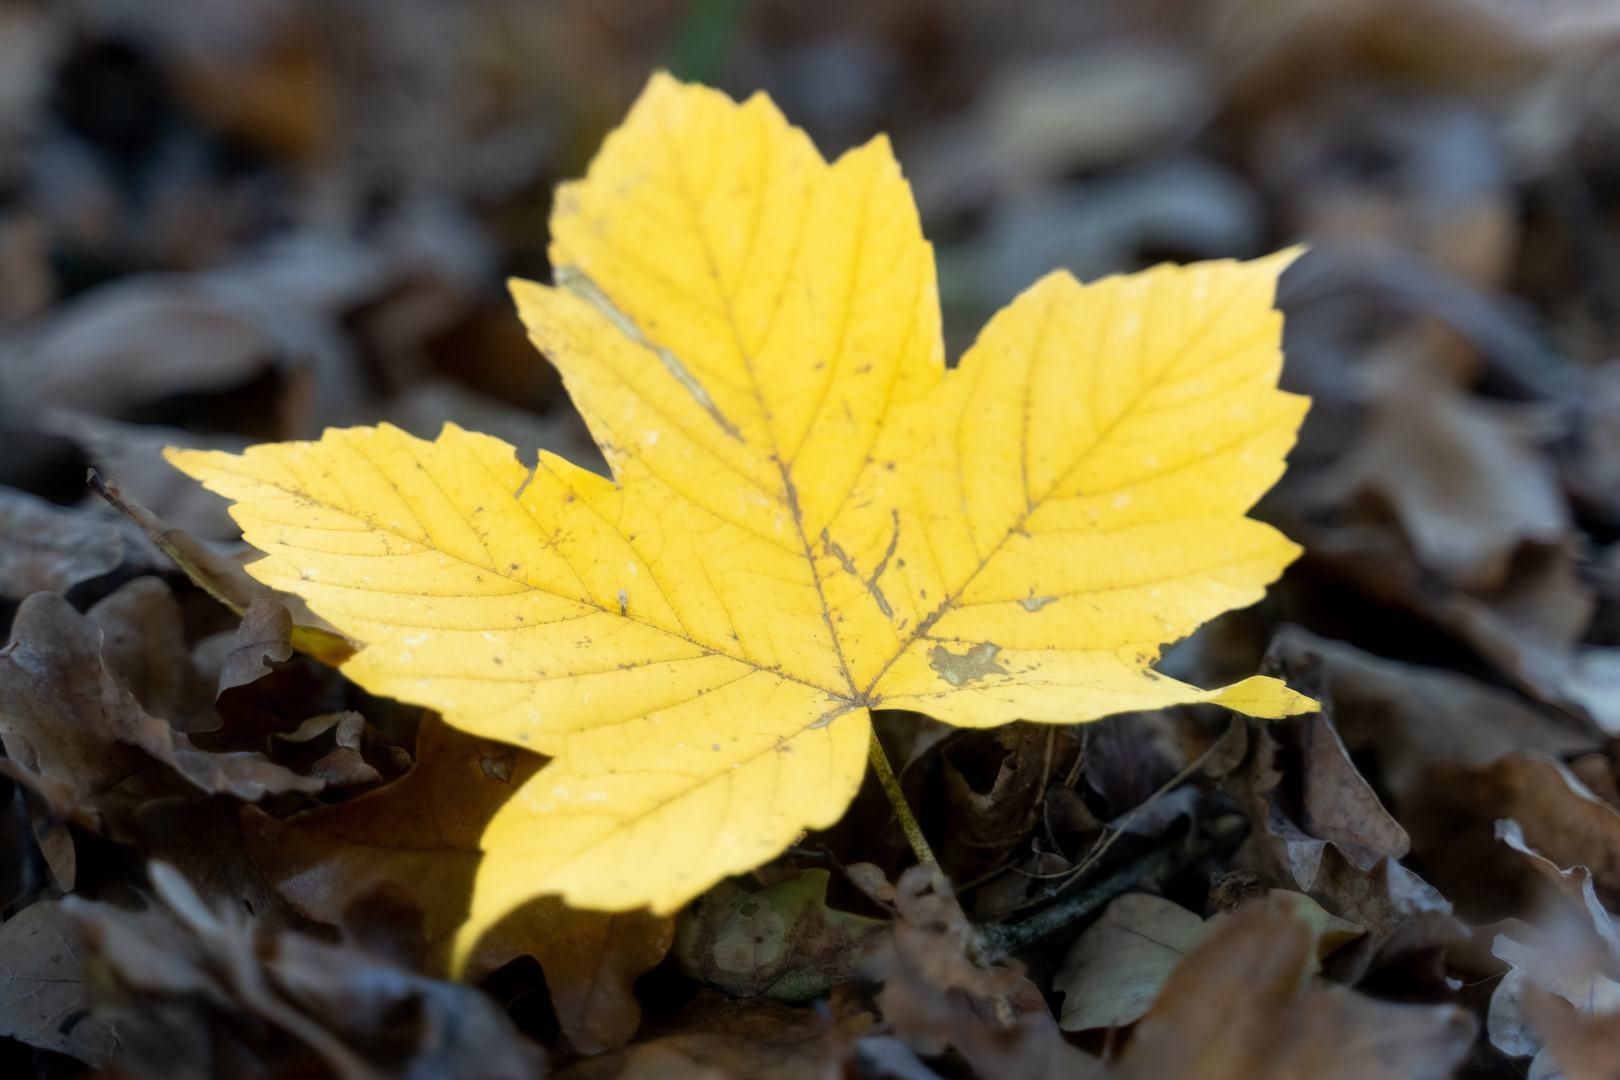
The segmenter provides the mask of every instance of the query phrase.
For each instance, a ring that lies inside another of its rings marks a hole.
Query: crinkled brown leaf
[[[587,1055],[621,1047],[635,1035],[642,1022],[642,1007],[634,992],[635,980],[661,962],[670,949],[674,933],[674,916],[655,916],[647,912],[605,913],[572,909],[554,897],[545,897],[519,907],[486,934],[466,974],[471,981],[522,955],[532,956],[540,963],[561,1030],[574,1050]]]
[[[558,1074],[558,1080],[819,1080],[838,1075],[854,1041],[872,1027],[872,1015],[836,994],[823,1010],[793,1008],[767,998],[735,1000],[704,989],[685,1009],[662,1025],[669,1033],[625,1049],[586,1059]]]
[[[1173,971],[1203,939],[1235,915],[1222,912],[1207,920],[1164,897],[1129,892],[1110,903],[1100,919],[1085,930],[1070,949],[1062,967],[1053,978],[1053,989],[1064,994],[1060,1026],[1071,1031],[1127,1026],[1146,1014]],[[1322,958],[1365,933],[1365,928],[1330,915],[1304,894],[1273,889],[1269,895],[1280,911],[1292,903],[1294,912],[1312,931],[1315,958]]]
[[[116,1056],[119,1038],[103,1019],[85,1014],[84,959],[77,922],[54,900],[30,905],[0,925],[0,1034],[35,1046],[73,1056],[95,1067],[107,1066]]]
[[[93,1014],[115,1023],[126,1049],[122,1064],[138,1080],[167,1080],[176,1075],[211,1076],[236,1053],[281,1062],[280,1068],[310,1068],[299,1057],[310,1054],[341,1080],[377,1080],[392,1075],[429,1080],[530,1080],[540,1072],[541,1051],[520,1036],[494,1002],[467,988],[430,980],[382,963],[350,947],[325,944],[298,934],[260,935],[253,920],[232,907],[208,905],[168,864],[152,863],[149,871],[161,902],[138,914],[74,897],[67,907],[83,924],[87,949],[115,977],[98,983],[89,1000]]]
[[[146,712],[101,659],[101,631],[57,594],[41,592],[26,599],[17,612],[11,645],[0,651],[0,742],[21,767],[72,792],[75,801],[91,809],[114,838],[134,839],[127,815],[144,799],[186,790],[165,778],[163,764],[202,791],[227,793],[255,801],[268,791],[318,791],[323,784],[298,776],[257,754],[212,754],[196,749],[185,734]]]
[[[242,817],[249,851],[270,882],[299,910],[312,919],[337,924],[345,902],[376,880],[393,879],[408,887],[424,908],[426,937],[436,969],[441,971],[449,937],[465,916],[472,876],[479,859],[478,838],[485,822],[541,764],[534,754],[458,732],[429,713],[419,729],[416,767],[395,783],[334,806],[316,809],[283,821],[249,810]]]
[[[40,590],[66,593],[73,585],[115,570],[123,559],[124,545],[115,523],[58,507],[36,496],[8,487],[0,487],[0,595],[21,598]]]
[[[417,765],[399,781],[339,805],[311,811],[282,822],[250,809],[242,816],[248,850],[269,881],[304,916],[328,923],[342,923],[344,906],[379,880],[402,883],[422,906],[429,970],[444,970],[451,935],[464,917],[479,856],[477,841],[485,821],[541,763],[535,755],[460,733],[429,713],[419,731]],[[672,920],[634,912],[616,915],[573,911],[548,897],[522,907],[492,929],[467,964],[474,979],[522,955],[533,955],[542,965],[560,1023],[576,1049],[600,1049],[623,1044],[640,1024],[640,1007],[630,991],[635,978],[662,960],[671,940]]]
[[[1391,1006],[1337,987],[1302,991],[1301,982],[1312,958],[1312,932],[1292,911],[1257,902],[1248,906],[1206,938],[1171,975],[1153,1007],[1140,1022],[1113,1075],[1122,1080],[1362,1080],[1445,1080],[1468,1052],[1475,1026],[1465,1012],[1453,1007]]]
[[[1300,724],[1251,729],[1251,755],[1242,768],[1223,780],[1223,789],[1236,798],[1256,827],[1237,854],[1236,863],[1255,870],[1262,885],[1304,892],[1330,913],[1366,928],[1368,935],[1335,957],[1332,976],[1352,983],[1380,966],[1411,953],[1436,948],[1466,935],[1445,898],[1395,859],[1406,852],[1406,837],[1368,791],[1361,792],[1349,806],[1335,807],[1325,796],[1366,786],[1323,714]],[[1313,827],[1335,838],[1314,835],[1290,815],[1278,765],[1284,744],[1285,739],[1310,766],[1298,779],[1305,805],[1320,808],[1312,816]],[[1349,807],[1361,807],[1367,815],[1359,820]]]
[[[1016,967],[994,961],[948,888],[929,866],[908,869],[897,884],[895,902],[898,916],[888,939],[879,943],[864,965],[867,975],[884,983],[876,1002],[887,1026],[919,1054],[938,1055],[949,1047],[961,1054],[984,1080],[1052,1080],[1090,1072],[1096,1063],[1063,1039],[1038,989]]]

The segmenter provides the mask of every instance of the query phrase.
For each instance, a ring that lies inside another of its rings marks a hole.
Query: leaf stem
[[[897,777],[892,768],[874,728],[871,733],[869,756],[872,765],[893,808],[896,816],[919,863],[937,869],[938,863],[931,848],[907,802]]]

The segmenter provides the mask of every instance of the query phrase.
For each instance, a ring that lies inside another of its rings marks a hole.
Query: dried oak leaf
[[[1095,1074],[1098,1063],[1064,1041],[1039,990],[1015,966],[995,961],[945,883],[931,867],[916,866],[903,873],[895,888],[896,919],[891,933],[870,950],[863,965],[864,973],[885,983],[876,1000],[886,1027],[917,1053],[933,1057],[951,1048],[961,1054],[983,1080],[1055,1080]]]
[[[1497,821],[1496,836],[1550,886],[1550,901],[1535,927],[1520,925],[1491,938],[1491,953],[1509,968],[1492,993],[1486,1023],[1491,1043],[1510,1056],[1533,1056],[1531,1076],[1544,1077],[1555,1072],[1546,1061],[1554,1032],[1567,1044],[1584,1029],[1588,1037],[1599,1034],[1620,1016],[1620,940],[1612,918],[1599,901],[1593,874],[1583,865],[1566,869],[1530,845],[1516,820]],[[1554,1000],[1575,1007],[1573,1018],[1553,1004]]]
[[[1313,707],[1270,678],[1206,692],[1152,672],[1160,648],[1221,611],[1254,602],[1299,549],[1245,512],[1278,477],[1307,402],[1277,389],[1281,316],[1271,307],[1277,276],[1295,255],[1155,269],[1083,286],[1063,272],[1044,277],[990,322],[956,370],[946,371],[932,255],[887,140],[879,138],[829,164],[762,94],[739,106],[720,93],[657,75],[581,181],[561,188],[551,224],[557,287],[516,282],[517,305],[615,469],[613,482],[545,453],[531,475],[508,444],[449,425],[430,443],[388,426],[328,431],[320,441],[256,446],[239,455],[175,450],[169,460],[228,498],[249,542],[268,554],[250,572],[297,595],[364,647],[343,669],[369,691],[429,705],[464,730],[522,745],[553,758],[490,821],[461,953],[506,912],[536,895],[557,894],[580,908],[672,910],[725,876],[768,860],[805,828],[831,825],[851,802],[865,770],[873,707],[910,709],[978,728],[1024,719],[1064,724],[1177,702],[1210,701],[1273,717]]]
[[[86,1015],[83,953],[77,924],[56,900],[29,905],[0,925],[0,1034],[41,1048],[67,1054],[99,1068],[110,1063],[117,1051],[119,1039],[104,1020]]]
[[[101,659],[151,715],[170,722],[177,730],[189,731],[218,722],[209,711],[215,693],[194,665],[185,637],[183,614],[171,588],[157,577],[143,576],[130,581],[92,606],[85,614],[102,632]]]
[[[92,1014],[115,1024],[123,1049],[121,1064],[137,1080],[232,1075],[231,1062],[264,1062],[270,1072],[300,1075],[321,1065],[341,1080],[379,1080],[384,1076],[428,1080],[530,1080],[541,1072],[542,1051],[522,1037],[496,1004],[475,990],[417,976],[348,946],[326,944],[298,934],[267,935],[235,904],[207,904],[173,867],[154,861],[149,870],[158,902],[139,913],[72,896],[66,907],[82,923],[86,948],[104,973],[89,995]],[[300,1044],[320,1062],[298,1061]]]
[[[324,784],[295,774],[256,754],[211,754],[195,748],[187,735],[145,711],[101,658],[102,631],[55,593],[41,592],[28,597],[18,609],[11,643],[0,652],[0,742],[17,765],[66,791],[75,806],[82,807],[115,838],[133,842],[136,837],[127,817],[139,803],[156,796],[185,792],[168,780],[160,766],[166,766],[198,789],[254,801],[269,791],[319,791]]]
[[[1238,800],[1251,820],[1259,824],[1235,856],[1236,864],[1257,871],[1261,884],[1305,893],[1330,913],[1365,928],[1367,935],[1334,955],[1330,976],[1349,983],[1400,957],[1467,938],[1444,897],[1398,861],[1409,845],[1406,833],[1385,811],[1350,759],[1327,714],[1314,714],[1300,723],[1257,729],[1250,734],[1251,753],[1241,769],[1222,779],[1223,790]],[[1290,757],[1302,766],[1297,782],[1304,821],[1297,821],[1285,804],[1284,771]]]
[[[39,590],[65,592],[79,582],[116,570],[124,558],[124,545],[116,523],[58,507],[34,495],[0,485],[0,595],[21,598]]]
[[[841,1075],[853,1042],[871,1027],[873,1015],[837,992],[818,1009],[793,1008],[768,998],[730,999],[706,988],[684,1009],[660,1026],[667,1033],[615,1052],[589,1057],[558,1074],[558,1080],[815,1080]]]
[[[380,880],[404,884],[421,907],[429,970],[444,968],[452,933],[465,917],[478,861],[478,839],[489,818],[541,765],[536,756],[457,731],[430,714],[420,726],[416,767],[399,781],[338,805],[316,809],[281,822],[251,808],[243,810],[243,828],[249,854],[276,890],[304,916],[336,925],[343,923],[345,907]],[[640,1008],[631,990],[635,979],[661,961],[671,945],[673,918],[632,911],[615,915],[572,910],[554,898],[542,898],[518,907],[490,929],[468,961],[466,975],[474,981],[521,955],[533,955],[542,966],[560,1024],[575,1049],[588,1053],[624,1044],[640,1025]]]
[[[1053,989],[1065,995],[1059,1026],[1072,1031],[1125,1026],[1145,1015],[1174,969],[1208,935],[1235,916],[1224,911],[1207,920],[1166,898],[1144,893],[1128,893],[1112,901],[1101,917],[1077,938],[1053,982]],[[1273,889],[1267,894],[1280,909],[1292,902],[1296,915],[1312,929],[1316,957],[1321,958],[1365,933],[1364,928],[1329,914],[1304,894]]]
[[[1475,1026],[1468,1014],[1455,1007],[1400,1006],[1374,1001],[1339,987],[1302,989],[1302,979],[1314,959],[1314,934],[1289,903],[1260,902],[1247,905],[1211,934],[1173,971],[1149,1013],[1140,1021],[1112,1076],[1119,1080],[1282,1080],[1303,1077],[1333,1080],[1444,1080],[1468,1053]]]

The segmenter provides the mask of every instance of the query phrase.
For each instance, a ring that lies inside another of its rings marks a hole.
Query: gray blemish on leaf
[[[672,351],[647,339],[640,329],[628,315],[616,306],[603,290],[583,272],[573,266],[562,266],[553,271],[556,283],[592,305],[612,322],[619,331],[632,341],[654,352],[673,377],[730,437],[741,440],[740,432],[720,411],[706,390]]]
[[[1005,668],[994,661],[1001,648],[994,643],[984,642],[973,646],[963,655],[952,654],[942,645],[935,645],[930,654],[930,666],[939,673],[939,677],[954,687],[959,687],[992,674],[1010,674]]]
[[[618,591],[618,599],[621,616],[627,614],[628,597],[626,589],[620,588]]]
[[[1057,600],[1057,596],[1048,596],[1044,597],[1031,597],[1020,600],[1020,602],[1025,609],[1030,612],[1037,612],[1046,605]]]

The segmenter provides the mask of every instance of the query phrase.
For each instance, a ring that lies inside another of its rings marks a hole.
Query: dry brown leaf
[[[125,1049],[121,1064],[138,1080],[211,1075],[244,1053],[265,1061],[288,1055],[287,1036],[301,1044],[340,1080],[377,1080],[386,1075],[457,1080],[530,1080],[540,1072],[542,1052],[520,1036],[497,1005],[469,988],[431,981],[381,962],[351,947],[326,944],[298,934],[265,935],[234,905],[215,907],[204,901],[172,866],[154,862],[149,872],[160,902],[137,914],[74,896],[66,907],[83,925],[86,948],[113,977],[98,981],[90,998],[91,1013],[115,1024]]]
[[[1074,760],[1077,748],[1073,732],[1048,726],[1020,723],[988,733],[967,735],[946,744],[941,755],[951,827],[939,856],[954,880],[967,881],[1003,861],[1025,839],[1039,817],[1048,780],[1054,775],[1062,777]],[[1000,757],[993,774],[985,767]]]
[[[884,984],[876,1002],[887,1026],[917,1053],[931,1057],[954,1047],[984,1080],[1040,1080],[1092,1073],[1097,1063],[1063,1039],[1038,989],[1016,967],[992,961],[976,929],[967,921],[944,879],[931,867],[915,866],[905,872],[896,886],[897,917],[890,937],[877,945],[864,966],[866,974]]]
[[[189,731],[218,723],[209,713],[214,691],[195,668],[187,645],[182,611],[170,588],[160,579],[144,575],[127,583],[89,608],[85,615],[102,633],[101,660],[151,715],[167,721],[179,731]]]
[[[249,853],[271,883],[306,917],[337,925],[347,901],[377,880],[394,879],[410,889],[423,907],[431,970],[443,970],[450,935],[465,917],[473,874],[479,860],[478,838],[486,821],[539,766],[540,758],[521,750],[460,733],[429,713],[418,732],[416,767],[395,783],[334,806],[315,809],[282,822],[250,809],[242,817]]]
[[[115,570],[124,558],[124,545],[115,523],[58,507],[36,496],[12,488],[0,487],[0,595],[19,599],[39,590],[66,593],[73,585]]]
[[[1451,904],[1421,878],[1395,860],[1406,853],[1407,837],[1368,790],[1338,809],[1312,792],[1347,792],[1366,785],[1335,736],[1326,711],[1307,723],[1251,728],[1252,755],[1242,768],[1224,779],[1221,786],[1243,806],[1251,821],[1264,824],[1251,833],[1233,860],[1235,865],[1256,871],[1260,885],[1304,892],[1331,914],[1366,928],[1366,936],[1338,953],[1329,969],[1331,977],[1349,984],[1399,958],[1465,938],[1467,933],[1451,914]],[[1276,767],[1284,744],[1297,750],[1311,766],[1298,780],[1304,804],[1318,806],[1313,825],[1337,836],[1332,841],[1312,834],[1290,816],[1283,803],[1283,773]],[[1347,812],[1352,805],[1370,812],[1364,821]],[[1310,757],[1304,756],[1304,746],[1314,747]]]
[[[558,1080],[823,1080],[838,1075],[852,1043],[872,1026],[872,1015],[835,994],[825,1010],[794,1008],[767,998],[732,1000],[705,988],[684,1010],[662,1026],[671,1033],[619,1051],[591,1057],[558,1074]]]
[[[1201,943],[1171,975],[1153,1007],[1141,1020],[1113,1075],[1119,1080],[1294,1080],[1303,1076],[1321,1080],[1445,1080],[1468,1052],[1475,1026],[1465,1012],[1454,1007],[1399,1006],[1376,1002],[1339,987],[1301,992],[1301,980],[1312,959],[1313,934],[1290,910],[1258,902],[1247,906]]]
[[[1441,889],[1473,903],[1472,916],[1482,920],[1522,911],[1531,896],[1533,882],[1514,857],[1496,844],[1495,822],[1506,817],[1520,822],[1527,842],[1560,866],[1590,866],[1599,895],[1612,907],[1620,900],[1620,812],[1594,795],[1556,759],[1538,754],[1512,753],[1487,766],[1471,769],[1440,765],[1429,768],[1403,804],[1403,817],[1412,822],[1416,849]],[[1501,896],[1481,895],[1489,883]],[[1496,906],[1482,909],[1482,899]]]
[[[1531,1075],[1549,1075],[1547,1036],[1540,1019],[1549,1020],[1567,1034],[1569,1026],[1559,1010],[1547,1007],[1547,995],[1574,1006],[1584,1023],[1600,1025],[1604,1017],[1620,1015],[1620,942],[1613,921],[1598,900],[1591,873],[1584,867],[1562,868],[1527,844],[1517,822],[1503,819],[1496,830],[1500,839],[1550,885],[1553,903],[1544,906],[1539,925],[1493,936],[1490,951],[1509,968],[1491,994],[1486,1023],[1491,1043],[1508,1056],[1533,1057]]]
[[[185,734],[145,712],[100,657],[101,631],[57,594],[41,592],[26,599],[17,612],[11,645],[0,651],[0,737],[10,758],[45,781],[69,789],[75,802],[89,808],[112,838],[133,842],[134,831],[127,817],[141,801],[162,795],[183,793],[187,789],[165,778],[163,764],[204,792],[226,792],[251,802],[269,791],[318,791],[323,784],[296,775],[256,754],[212,754],[196,749]]]
[[[107,716],[103,693],[98,629],[53,593],[36,593],[23,602],[13,624],[11,645],[0,651],[0,738],[8,756],[22,768],[70,794],[72,806],[86,805],[96,826],[115,838],[134,839],[126,817],[145,798],[174,792],[150,754],[115,737],[119,722]]]
[[[287,606],[275,600],[255,599],[247,605],[230,650],[225,656],[219,672],[217,688],[219,693],[250,683],[272,672],[271,663],[283,663],[291,660],[294,651],[289,639],[294,624]]]
[[[108,1065],[118,1053],[118,1037],[110,1025],[99,1018],[84,1015],[84,955],[76,922],[55,900],[30,905],[0,925],[0,1034],[39,1047],[69,1055],[98,1068]]]
[[[1499,588],[1506,580],[1512,555],[1522,543],[1556,544],[1570,535],[1573,525],[1555,473],[1539,448],[1548,426],[1542,414],[1484,400],[1462,391],[1436,356],[1437,351],[1420,322],[1415,338],[1403,339],[1363,367],[1369,397],[1367,422],[1359,443],[1318,484],[1317,499],[1339,501],[1358,490],[1374,492],[1389,502],[1420,563],[1454,586],[1481,594]]]
[[[535,755],[461,733],[429,714],[419,730],[416,767],[395,783],[344,803],[280,821],[251,809],[243,815],[244,837],[254,862],[286,900],[306,917],[336,925],[342,923],[345,907],[381,880],[403,884],[422,907],[428,969],[444,971],[451,936],[466,914],[473,873],[479,861],[478,838],[487,819],[541,763]],[[622,1045],[640,1025],[640,1007],[629,990],[637,977],[661,961],[669,946],[673,920],[634,912],[617,915],[572,911],[548,897],[522,907],[492,930],[467,964],[474,980],[518,957],[531,954],[541,963],[560,1023],[575,1047],[583,1052]]]
[[[1147,1013],[1173,971],[1202,940],[1235,915],[1221,911],[1207,920],[1164,897],[1129,892],[1110,903],[1102,916],[1078,937],[1053,980],[1053,990],[1065,995],[1059,1026],[1069,1031],[1122,1027],[1133,1023]],[[1293,912],[1312,932],[1314,959],[1321,959],[1366,933],[1364,928],[1331,915],[1304,894],[1279,890],[1261,893],[1256,902],[1270,901],[1280,912],[1292,905]],[[1316,974],[1315,962],[1306,967],[1307,976]]]
[[[541,965],[561,1030],[575,1051],[592,1055],[622,1046],[635,1035],[641,1023],[641,1006],[632,989],[637,978],[660,963],[671,948],[675,916],[655,916],[646,912],[608,913],[573,910],[554,897],[545,897],[520,907],[493,927],[483,939],[466,976],[472,982],[519,956],[532,955]]]

